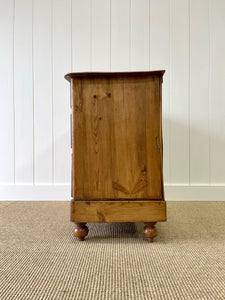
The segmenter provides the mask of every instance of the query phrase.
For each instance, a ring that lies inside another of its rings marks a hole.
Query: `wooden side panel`
[[[137,201],[132,201],[71,201],[71,221],[74,222],[130,222],[159,222],[166,221],[166,201]]]
[[[127,156],[128,146],[126,137],[127,131],[127,106],[124,100],[124,81],[123,77],[119,78],[111,79],[111,87],[113,90],[112,94],[113,108],[113,113],[112,125],[113,129],[111,139],[112,137],[112,149],[111,147],[112,155],[112,160],[113,164],[112,177],[113,179],[112,184],[112,188],[114,192],[114,197],[117,198],[129,197],[129,171],[126,167],[129,162],[129,157]]]
[[[160,146],[161,140],[159,88],[159,76],[147,78],[134,77],[116,77],[109,79],[103,77],[93,78],[73,79],[73,164],[73,187],[72,198],[77,199],[149,199],[162,199],[161,180],[161,159]]]
[[[97,78],[93,79],[87,79],[83,84],[83,93],[85,117],[85,147],[87,156],[85,159],[85,172],[86,176],[84,184],[84,196],[88,198],[112,198],[112,181],[111,172],[112,168],[111,161],[111,132],[110,128],[111,120],[110,106],[112,105],[111,94],[109,91],[109,80],[102,78]]]
[[[122,102],[119,98],[114,97],[114,124],[113,124],[115,136],[113,147],[115,149],[114,153],[113,162],[114,174],[113,189],[117,191],[116,196],[118,198],[146,198],[146,188],[147,184],[146,175],[146,152],[145,117],[144,113],[146,108],[145,81],[143,78],[125,78],[123,84]]]
[[[146,89],[146,111],[145,109],[146,117],[146,140],[147,162],[147,193],[148,197],[152,197],[156,199],[162,197],[162,160],[161,153],[162,149],[161,140],[161,103],[160,86],[159,77],[154,76],[147,82]]]
[[[82,80],[77,79],[71,81],[71,91],[72,115],[72,146],[72,185],[71,194],[72,198],[84,198],[83,189],[84,191],[84,161],[83,154],[85,154],[84,147],[84,122],[83,103],[82,98],[83,100],[82,89]]]
[[[97,79],[86,79],[82,81],[74,80],[74,88],[73,92],[74,98],[73,108],[74,124],[74,129],[73,131],[75,135],[73,147],[74,155],[75,174],[74,175],[74,198],[112,198],[112,183],[111,172],[112,168],[111,163],[111,144],[110,140],[111,132],[110,128],[111,120],[110,108],[112,104],[111,97],[108,86],[109,80],[96,78]]]

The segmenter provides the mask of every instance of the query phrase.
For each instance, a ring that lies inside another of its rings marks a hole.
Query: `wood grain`
[[[68,74],[64,77],[71,82],[72,126],[72,186],[71,221],[75,223],[74,236],[83,241],[89,230],[84,224],[88,222],[146,222],[143,234],[151,243],[158,233],[154,226],[157,221],[166,221],[166,204],[164,200],[163,179],[162,119],[162,76],[164,71],[149,72],[95,73],[80,73]]]
[[[127,201],[123,200],[121,201],[84,201],[73,200],[71,203],[71,221],[80,223],[81,222],[153,222],[166,221],[166,201],[145,201],[137,200]]]
[[[93,76],[72,76],[72,92],[73,102],[72,106],[73,116],[72,143],[73,155],[72,167],[73,171],[72,186],[72,195],[73,199],[124,199],[128,198],[151,199],[163,199],[162,164],[161,106],[161,76],[148,72],[140,72],[141,76],[124,73],[118,74],[112,73],[111,76],[105,74]]]
[[[148,101],[146,101],[146,106],[147,106],[145,111],[146,115],[146,134],[147,138],[146,140],[147,162],[147,179],[148,183],[147,190],[148,195],[154,198],[163,198],[162,185],[161,186],[162,178],[162,171],[163,173],[162,164],[162,157],[161,153],[162,149],[161,126],[161,109],[160,86],[160,82],[161,78],[154,76],[146,85],[146,93],[148,96]]]
[[[165,72],[165,70],[156,70],[154,71],[147,71],[129,72],[83,72],[69,73],[64,76],[64,78],[70,82],[75,78],[92,77],[112,77],[110,78],[116,77],[118,78],[122,76],[132,77],[147,76],[151,76],[156,75],[163,76],[163,75]]]

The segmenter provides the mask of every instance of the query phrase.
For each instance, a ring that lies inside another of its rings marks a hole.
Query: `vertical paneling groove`
[[[14,87],[13,82],[14,74],[14,55],[13,51],[14,45],[14,1],[12,0],[4,1],[6,0],[0,0],[0,71],[0,101],[1,105],[0,114],[0,139],[1,143],[0,152],[0,184],[15,184],[15,154],[14,149],[15,145],[14,132]]]
[[[92,43],[91,50],[92,58],[91,56],[92,64],[92,71],[110,71],[110,2],[103,0],[95,0],[92,4],[92,21],[91,25],[92,29]]]
[[[78,0],[74,0],[72,7],[72,18],[73,22],[72,30],[73,34],[72,55],[73,55],[72,59],[73,63],[72,70],[73,72],[78,71],[80,72],[85,71],[91,71],[91,21],[90,17],[91,11],[91,1],[89,0],[82,1]]]
[[[133,1],[129,0],[129,72],[131,69],[131,12],[132,2]]]
[[[163,0],[159,0],[151,3],[150,28],[150,37],[151,39],[150,44],[151,49],[150,53],[151,69],[154,70],[161,69],[165,69],[166,72],[163,78],[163,87],[162,94],[163,92],[162,102],[163,124],[163,130],[164,152],[164,174],[165,182],[168,183],[170,165],[169,164],[169,154],[170,150],[169,143],[170,126],[169,128],[170,118],[169,114],[170,92],[170,87],[169,85],[171,80],[170,67],[171,69],[170,60],[170,2]]]
[[[52,124],[53,128],[53,145],[54,149],[53,162],[54,168],[53,173],[54,183],[59,184],[69,182],[70,178],[70,127],[69,120],[70,110],[69,97],[70,99],[69,90],[69,86],[68,82],[64,80],[64,75],[70,71],[71,65],[71,0],[53,0],[52,13],[52,50],[53,48],[52,57],[52,82],[53,102],[52,104],[53,120]]]
[[[70,72],[73,72],[74,58],[73,58],[75,50],[74,52],[74,35],[73,30],[74,22],[73,11],[74,9],[73,0],[71,0],[71,68]]]
[[[150,54],[151,44],[151,0],[149,0],[149,20],[148,24],[149,28],[149,38],[148,36],[149,40],[149,55],[148,53],[149,59],[149,70],[151,70],[151,61],[150,57],[151,53]]]
[[[93,46],[92,48],[93,38],[92,23],[92,5],[93,1],[90,1],[90,54],[89,52],[90,56],[90,68],[91,72],[93,69],[93,65],[92,54],[92,50]]]
[[[130,4],[130,0],[126,0],[122,1],[118,0],[112,0],[111,3],[111,71],[129,71],[129,66],[130,56],[129,58],[130,50],[130,36],[129,38],[130,32],[130,15],[129,10]]]
[[[109,69],[111,73],[111,50],[112,52],[111,47],[112,47],[111,42],[111,5],[112,7],[111,1],[113,0],[109,0],[110,5],[109,10],[110,10],[109,13],[109,45],[110,43],[109,48]]]
[[[0,82],[0,99],[2,106],[0,113],[0,183],[5,184],[58,184],[70,182],[70,150],[68,146],[69,134],[69,87],[63,76],[70,71],[113,71],[166,69],[163,86],[164,175],[166,183],[177,184],[225,184],[225,130],[224,78],[225,68],[224,62],[225,42],[225,4],[224,0],[211,1],[195,0],[138,0],[93,0],[20,0],[0,0]]]
[[[224,0],[219,0],[215,1],[212,1],[212,46],[212,89],[211,112],[211,175],[212,183],[223,184],[225,183],[225,158],[224,160],[225,146],[225,103],[224,98],[225,100],[225,61],[224,57],[225,49],[225,4]]]
[[[209,111],[208,122],[208,130],[209,148],[208,156],[209,166],[209,184],[213,183],[212,182],[211,173],[211,110],[212,92],[212,23],[211,4],[211,0],[208,0],[209,21],[208,25],[209,41],[209,84],[208,95],[209,93],[208,102]]]
[[[190,17],[191,11],[191,0],[188,0],[188,146],[189,144],[188,159],[189,164],[188,167],[188,184],[190,184],[191,180],[191,159],[190,155],[191,151],[190,136],[190,123],[191,125],[190,116],[190,106],[191,102],[190,95],[190,86],[191,88],[190,81],[190,58],[191,44],[190,46],[191,38],[191,34],[190,21],[191,15]]]
[[[170,78],[169,87],[169,103],[168,112],[169,116],[168,120],[169,136],[168,135],[169,143],[169,150],[167,162],[169,166],[169,170],[167,174],[167,180],[165,177],[165,182],[168,181],[169,184],[171,181],[171,117],[170,119],[171,111],[171,101],[173,94],[173,54],[172,56],[173,48],[173,15],[174,7],[173,9],[174,4],[174,0],[170,0],[169,3],[169,64],[170,68],[169,73]],[[163,157],[165,157],[165,155],[163,152]],[[164,165],[165,167],[165,162]]]
[[[210,55],[209,50],[209,36],[208,31],[204,28],[208,29],[209,19],[209,8],[208,1],[202,0],[190,0],[190,7],[190,84],[189,91],[190,97],[189,101],[190,113],[190,121],[189,125],[190,137],[190,184],[196,184],[205,183],[209,184],[209,128],[208,124],[209,116],[209,88],[205,88],[209,86],[209,59]]]
[[[15,68],[15,51],[14,53],[15,47],[15,0],[13,0],[13,76],[12,80],[13,88],[13,182],[15,185],[16,181],[16,171],[16,155],[15,138],[15,102],[15,82],[14,78]]]
[[[149,22],[149,0],[141,0],[139,1],[131,0],[130,24],[130,70],[134,71],[149,70],[149,29],[150,31]]]
[[[51,105],[52,113],[51,111],[52,119],[52,125],[51,123],[52,129],[52,184],[56,183],[55,182],[55,152],[54,137],[55,133],[54,130],[54,102],[53,100],[55,95],[54,94],[53,83],[54,85],[53,71],[54,73],[53,64],[53,55],[54,51],[53,44],[53,1],[55,0],[51,0],[51,79],[52,77],[51,84]]]
[[[35,125],[34,118],[35,120],[34,103],[34,0],[32,0],[32,103],[33,111],[32,109],[33,131],[33,186],[35,183]]]
[[[51,0],[46,1],[42,0],[34,0],[34,53],[34,108],[35,136],[34,134],[35,142],[35,183],[39,184],[43,183],[48,184],[52,184],[52,168],[53,170],[52,161],[52,65],[51,23],[51,17],[52,11]]]
[[[29,0],[16,0],[15,3],[14,49],[14,102],[15,146],[15,180],[16,184],[33,183],[33,118],[32,114],[33,110],[33,98],[32,75],[32,2]]]
[[[170,121],[171,125],[170,130],[170,143],[171,159],[170,164],[171,172],[170,181],[179,184],[185,184],[189,182],[189,108],[189,83],[188,85],[189,77],[189,23],[188,4],[188,0],[175,0],[173,8],[173,41],[172,39],[173,47],[173,87],[172,85],[173,93],[173,97],[171,98],[170,113]]]

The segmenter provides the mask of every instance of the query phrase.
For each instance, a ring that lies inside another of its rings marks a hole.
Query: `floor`
[[[153,244],[149,243],[142,237],[143,223],[88,224],[89,232],[85,242],[79,242],[72,236],[73,224],[69,222],[70,208],[70,202],[0,202],[0,300],[13,299],[68,299],[91,300],[100,299],[105,300],[174,299],[184,300],[191,299],[225,299],[225,202],[168,202],[168,221],[164,223],[157,223],[158,236]]]

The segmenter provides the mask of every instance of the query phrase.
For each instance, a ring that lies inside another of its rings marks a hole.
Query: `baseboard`
[[[55,185],[0,185],[0,200],[2,201],[4,200],[11,201],[67,201],[71,200],[70,193],[71,195],[71,187],[69,184],[61,185],[57,185],[59,184]]]
[[[166,186],[165,184],[165,195],[166,201],[225,201],[225,184],[221,185],[175,185],[171,184],[171,185],[167,184]]]
[[[61,185],[57,184],[55,185],[0,185],[0,201],[7,201],[69,201],[70,199],[71,188],[69,184]],[[165,195],[166,201],[225,201],[225,184],[219,185],[185,185],[169,184],[165,184]]]

